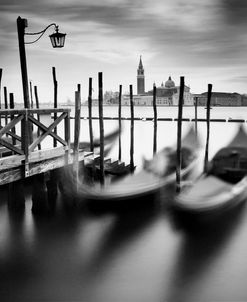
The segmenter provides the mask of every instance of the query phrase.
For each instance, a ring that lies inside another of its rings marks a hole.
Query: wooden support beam
[[[43,132],[41,136],[40,136],[29,146],[29,150],[30,152],[34,150],[38,144],[40,144],[48,135],[55,136],[62,144],[66,144],[66,142],[59,137],[55,135],[57,134],[52,133],[52,132],[57,125],[66,117],[67,117],[67,113],[63,113],[47,128],[46,132]],[[30,119],[33,123],[35,119],[36,126],[38,123],[41,124],[38,121],[31,116],[29,116],[29,121]]]
[[[53,124],[48,127],[47,127],[38,120],[31,116],[29,116],[29,120],[33,122],[32,123],[39,127],[43,132],[43,134],[42,135],[48,132],[49,132],[42,140],[48,135],[52,136],[52,137],[58,141],[63,145],[67,145],[67,142],[60,137],[56,134],[55,133],[50,131],[49,128],[49,127],[53,125]],[[35,146],[34,149],[39,143],[36,141],[42,136],[38,136],[36,140],[32,143],[36,145]],[[59,123],[62,119],[58,122]],[[65,118],[65,115],[64,116]]]
[[[23,114],[18,115],[16,118],[15,116],[11,122],[10,122],[0,130],[0,138],[5,134],[11,129],[19,122],[24,118]]]

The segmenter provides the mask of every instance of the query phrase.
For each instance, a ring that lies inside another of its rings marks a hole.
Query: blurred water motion
[[[186,223],[183,217],[174,217],[166,205],[172,201],[172,197],[165,192],[146,208],[140,207],[117,213],[107,212],[98,214],[85,209],[80,212],[66,212],[59,200],[56,214],[46,217],[36,217],[31,214],[31,199],[29,195],[30,188],[27,188],[27,198],[25,212],[15,214],[8,211],[6,203],[7,194],[1,191],[0,212],[0,301],[75,301],[98,302],[147,302],[176,301],[191,302],[214,301],[247,301],[246,283],[247,279],[247,209],[245,205],[230,212],[224,217],[213,219],[205,224]],[[211,129],[210,154],[213,154],[232,137],[236,124],[214,123]],[[136,125],[136,162],[143,154],[151,159],[152,147],[146,146],[146,139],[152,138],[152,123],[139,121]],[[172,123],[160,123],[158,127],[159,139],[159,148],[172,145],[175,139],[176,125]],[[126,149],[128,150],[128,130],[124,140]],[[112,129],[113,124],[110,120],[106,128]],[[205,124],[199,124],[203,134]],[[169,108],[161,108],[170,114]],[[142,137],[145,132],[145,141]]]

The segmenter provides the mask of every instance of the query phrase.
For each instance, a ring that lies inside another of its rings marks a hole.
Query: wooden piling
[[[103,76],[102,72],[99,72],[98,75],[98,97],[99,115],[99,119],[100,137],[100,181],[101,185],[104,185],[105,180],[104,177],[104,130],[103,111]]]
[[[10,109],[14,109],[15,105],[14,107],[14,95],[15,94],[11,93],[9,95]],[[16,138],[14,137],[12,137],[12,141],[13,145],[16,145]],[[11,130],[13,134],[16,134],[16,130],[14,126]],[[14,117],[12,114],[10,117],[11,121],[12,119],[13,121]]]
[[[38,95],[37,86],[34,86],[34,92],[35,96],[36,108],[39,109],[39,100]],[[37,131],[37,135],[40,136],[40,128],[38,127]],[[37,112],[37,120],[40,121],[40,116]],[[38,144],[38,150],[41,150],[41,144]]]
[[[0,68],[0,111],[2,107],[1,97],[1,93],[2,89],[1,90],[2,84],[2,68]],[[1,118],[2,120],[2,117],[0,116],[0,128],[2,124]]]
[[[4,99],[5,109],[8,109],[8,100],[7,93],[8,95],[7,91],[7,87],[5,86],[4,86]],[[5,125],[9,124],[8,123],[8,117],[9,116],[5,115]]]
[[[118,116],[119,132],[119,148],[118,157],[118,161],[121,162],[121,133],[122,129],[121,116],[121,108],[122,92],[122,85],[119,85],[119,101],[118,112]]]
[[[195,97],[194,105],[195,111],[195,134],[197,140],[198,134],[198,109],[197,111],[198,107],[198,97]]]
[[[176,176],[177,192],[180,192],[181,174],[181,160],[182,156],[181,152],[182,128],[182,121],[183,109],[183,105],[184,99],[183,101],[184,93],[184,77],[180,77],[180,88],[179,97],[178,112],[177,131],[177,157]]]
[[[206,145],[205,150],[204,167],[204,173],[207,173],[208,169],[208,153],[209,145],[210,127],[210,110],[211,98],[212,88],[212,84],[208,84],[207,102],[206,111],[207,130]]]
[[[89,125],[89,129],[90,145],[90,151],[93,152],[94,150],[93,135],[92,118],[92,79],[90,76],[89,80],[89,84],[88,101],[88,109]]]
[[[56,78],[56,68],[54,67],[52,67],[53,82],[54,86],[54,108],[57,108],[57,90],[58,84]],[[57,147],[57,142],[54,138],[53,145],[55,147]],[[57,114],[58,113],[54,112],[54,120],[58,119],[57,118]],[[54,133],[57,134],[57,127],[54,128]]]
[[[9,210],[14,211],[12,212],[20,211],[24,210],[25,206],[25,196],[24,192],[25,192],[24,188],[24,184],[23,180],[17,180],[19,181],[12,182],[8,184],[8,206]]]
[[[44,173],[40,173],[42,174],[37,174],[34,178],[33,176],[32,185],[32,210],[33,214],[39,215],[46,214],[49,212],[49,206],[48,199],[46,182],[46,178]]]
[[[81,123],[80,119],[81,115],[81,95],[80,91],[76,91],[75,94],[75,115],[74,134],[74,143],[73,150],[74,154],[73,169],[74,178],[75,188],[77,192],[77,187],[79,179],[78,177],[79,175],[79,147],[80,131]]]
[[[30,83],[30,97],[31,105],[31,109],[33,109],[33,95],[32,82],[30,81],[29,85]]]
[[[153,88],[153,103],[154,119],[154,125],[153,142],[153,156],[156,153],[157,149],[157,114],[156,97],[156,86],[154,83]]]
[[[133,93],[133,86],[131,85],[129,86],[130,92],[130,111],[131,117],[130,134],[130,172],[133,173],[134,171],[134,110]]]

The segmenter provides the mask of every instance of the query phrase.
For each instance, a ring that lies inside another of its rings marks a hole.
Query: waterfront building
[[[156,102],[157,106],[173,106],[173,105],[177,106],[178,104],[180,90],[180,86],[176,86],[174,81],[172,79],[170,75],[164,85],[163,81],[160,86],[156,87]],[[145,93],[145,80],[144,69],[141,56],[140,59],[137,71],[137,95],[133,95],[133,101],[135,106],[153,106],[153,89]],[[193,96],[190,91],[190,87],[185,85],[184,90],[184,105],[193,105],[194,101]],[[122,105],[130,105],[130,96],[126,93],[122,98]]]
[[[237,93],[214,92],[212,92],[211,97],[211,106],[241,106],[247,104],[246,100],[247,98],[243,95],[241,95]],[[206,92],[205,92],[200,95],[195,95],[194,98],[198,97],[197,98],[198,102],[198,106],[206,106],[207,101],[207,97],[208,93]]]

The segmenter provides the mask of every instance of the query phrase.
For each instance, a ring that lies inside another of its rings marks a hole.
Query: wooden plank
[[[57,108],[57,97],[58,83],[56,77],[56,71],[55,67],[52,67],[53,82],[54,86],[54,108]],[[53,141],[53,146],[56,147],[57,145],[57,141],[55,138]],[[57,114],[58,113],[54,112],[54,120],[58,119],[57,118]],[[54,128],[54,132],[57,136],[57,127]]]
[[[20,166],[22,162],[25,158],[25,155],[13,155],[9,156],[0,158],[0,171],[10,169],[14,167]]]
[[[27,176],[26,177],[32,176],[38,174],[47,172],[58,168],[63,167],[67,164],[66,162],[66,158],[63,156],[59,157],[46,160],[39,162],[29,163],[29,172]],[[3,185],[23,178],[23,167],[21,166],[16,168],[7,171],[0,172],[0,185]],[[84,152],[79,152],[79,156],[78,160],[83,162],[84,158]],[[72,164],[73,162],[73,155],[69,156],[69,160],[68,164]]]
[[[55,112],[60,113],[62,112],[67,113],[71,111],[71,109],[67,108],[54,108],[50,109],[27,109],[28,115],[29,114],[51,114]],[[13,115],[20,114],[25,114],[26,110],[26,109],[4,109],[6,110],[1,110],[0,113],[2,115],[8,115],[15,114]]]
[[[4,139],[0,138],[0,145],[2,145],[6,147],[8,149],[16,153],[21,155],[24,154],[23,150],[20,149],[12,144],[11,144],[7,141]]]

